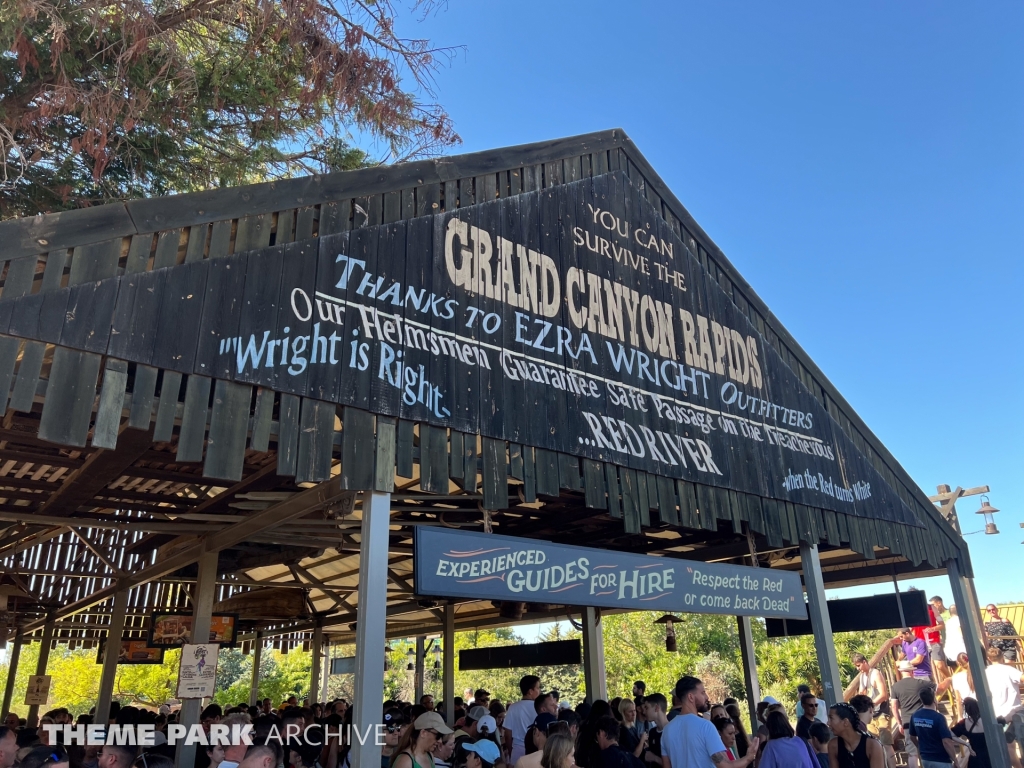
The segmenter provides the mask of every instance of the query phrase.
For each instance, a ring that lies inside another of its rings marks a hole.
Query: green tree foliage
[[[688,615],[675,625],[678,652],[665,651],[665,627],[654,623],[658,613],[629,613],[604,616],[602,622],[609,698],[631,695],[633,681],[643,679],[650,690],[669,694],[677,679],[686,673],[701,676],[714,701],[730,695],[745,699],[735,617]],[[796,700],[796,686],[804,682],[821,695],[821,680],[811,636],[768,640],[762,621],[752,621],[762,694],[776,696],[792,713]],[[486,687],[495,699],[507,702],[520,699],[518,681],[523,674],[538,674],[546,691],[557,687],[565,701],[575,704],[585,696],[582,667],[573,665],[557,667],[456,671],[455,695],[470,696],[477,687]],[[101,666],[96,663],[96,649],[71,650],[60,644],[51,651],[47,672],[53,676],[50,704],[67,706],[74,714],[88,711],[97,696]],[[163,665],[123,665],[119,667],[113,696],[124,704],[154,707],[173,697],[181,651],[167,650]],[[300,700],[309,694],[311,656],[299,647],[286,654],[265,649],[261,662],[259,696],[271,698],[276,704],[295,694]],[[227,707],[249,700],[252,658],[234,649],[222,649],[218,661],[218,680],[215,701]],[[414,640],[392,641],[384,683],[384,698],[413,700],[414,673],[407,669]],[[887,632],[839,633],[834,638],[844,687],[855,673],[849,658],[857,651],[870,657],[887,638]],[[470,630],[456,634],[456,650],[518,644],[524,641],[512,628]],[[23,716],[28,710],[22,703],[28,677],[35,670],[39,645],[34,644],[23,647],[15,685],[14,710]],[[434,669],[435,654],[428,651],[425,663],[425,691],[440,699],[443,693],[441,669]],[[336,675],[329,679],[329,696],[352,699],[352,675]],[[579,632],[562,622],[551,627],[539,640],[549,641],[580,638]],[[355,647],[335,646],[333,656],[354,656]],[[6,681],[7,666],[0,664],[0,686]]]
[[[631,695],[633,682],[644,679],[650,691],[670,692],[678,678],[685,674],[694,674],[699,664],[709,658],[714,659],[720,685],[725,685],[732,695],[741,697],[743,688],[735,617],[687,614],[683,622],[675,624],[678,652],[670,653],[665,650],[665,627],[654,623],[661,614],[642,612],[605,616],[602,620],[609,697]],[[705,663],[706,675],[712,670]]]
[[[123,704],[153,708],[157,707],[174,696],[181,653],[180,649],[169,649],[165,652],[163,664],[131,665],[119,665],[112,696]],[[100,665],[94,665],[94,674],[99,675]]]
[[[368,156],[348,143],[353,131],[384,146],[391,160],[432,152],[459,141],[444,110],[431,102],[430,80],[439,53],[425,40],[402,37],[398,8],[389,0],[131,0],[5,0],[0,19],[0,152],[4,159],[0,181],[0,217],[9,218],[134,197],[181,192],[365,165]],[[431,0],[412,4],[420,12],[432,11]]]
[[[800,683],[807,683],[816,694],[822,696],[822,686],[813,637],[808,635],[791,638],[769,640],[765,638],[756,644],[759,678],[763,695],[772,695],[793,711],[796,703],[796,686]],[[852,654],[859,652],[870,658],[887,639],[893,635],[890,631],[835,633],[834,638],[842,685],[847,686],[856,672],[851,661]]]

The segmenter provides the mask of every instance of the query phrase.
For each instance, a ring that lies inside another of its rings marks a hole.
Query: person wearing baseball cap
[[[384,742],[382,749],[382,768],[388,768],[392,756],[396,753],[406,721],[400,709],[392,707],[385,710],[383,714],[383,723],[385,727]]]
[[[437,712],[430,711],[419,715],[413,723],[413,727],[403,735],[397,749],[398,755],[393,764],[393,768],[416,768],[433,764],[432,751],[440,738],[453,732]]]
[[[466,768],[492,768],[498,761],[500,757],[500,752],[497,745],[493,741],[486,739],[482,739],[476,742],[463,745],[467,755]]]
[[[482,718],[490,716],[488,710],[482,706],[473,706],[469,710],[464,720],[463,726],[454,732],[456,741],[462,740],[468,738],[473,741],[476,740],[478,732],[478,723]]]
[[[473,707],[467,717],[467,723],[473,717],[471,725],[466,725],[461,737],[457,735],[456,744],[455,765],[462,765],[466,758],[466,751],[465,746],[483,739],[493,740],[497,739],[497,724],[494,718],[483,707]],[[479,719],[475,718],[479,714]]]

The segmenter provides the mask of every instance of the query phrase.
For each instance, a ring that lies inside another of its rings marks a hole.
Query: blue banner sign
[[[807,616],[799,574],[768,569],[710,563],[554,544],[546,541],[421,526],[415,530],[415,587],[417,595],[644,610],[802,619]]]

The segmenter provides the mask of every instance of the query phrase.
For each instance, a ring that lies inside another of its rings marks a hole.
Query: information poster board
[[[199,699],[212,697],[215,691],[217,665],[219,650],[219,645],[214,643],[208,644],[185,644],[182,649],[176,697],[181,700],[190,699]]]
[[[35,705],[44,706],[47,704],[51,683],[51,675],[29,675],[26,691],[25,705],[31,706]]]

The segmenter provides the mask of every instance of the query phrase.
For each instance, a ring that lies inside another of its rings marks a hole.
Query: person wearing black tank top
[[[829,758],[830,768],[885,768],[884,752],[879,742],[865,734],[859,729],[859,715],[855,708],[849,704],[842,702],[831,707],[829,711],[828,725],[837,737],[829,742]]]

